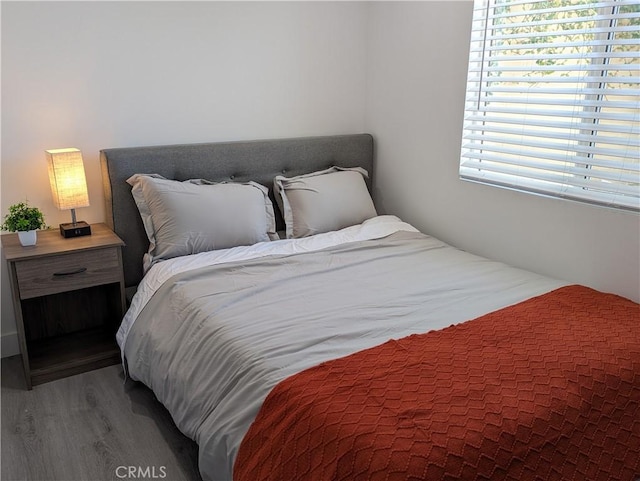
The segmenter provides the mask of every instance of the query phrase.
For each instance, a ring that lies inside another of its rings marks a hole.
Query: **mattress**
[[[341,358],[395,339],[445,328],[560,288],[566,283],[466,253],[424,234],[393,216],[378,216],[354,227],[301,239],[282,240],[176,258],[156,264],[144,278],[117,334],[128,376],[149,386],[169,411],[179,429],[199,444],[199,466],[204,480],[231,480],[239,446],[270,391],[284,379],[330,360]]]

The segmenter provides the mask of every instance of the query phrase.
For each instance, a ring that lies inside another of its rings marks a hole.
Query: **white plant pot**
[[[18,234],[19,240],[22,246],[31,246],[36,245],[37,237],[37,230],[31,230],[29,231],[19,231]]]

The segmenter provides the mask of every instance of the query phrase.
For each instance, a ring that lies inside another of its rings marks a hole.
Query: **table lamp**
[[[46,150],[51,188],[54,203],[59,210],[71,209],[72,222],[60,224],[60,234],[66,238],[82,236],[91,234],[91,229],[88,223],[76,220],[75,208],[90,206],[81,151],[75,148]]]

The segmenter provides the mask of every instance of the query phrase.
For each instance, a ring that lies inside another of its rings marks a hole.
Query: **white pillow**
[[[367,188],[365,178],[369,176],[364,168],[348,168],[332,167],[325,170],[289,178],[277,175],[274,180],[275,199],[282,200],[281,208],[285,222],[287,238],[300,238],[324,232],[333,231],[361,223],[377,215],[374,205]]]
[[[272,204],[268,197],[268,188],[254,182],[240,183],[213,183],[199,178],[182,182],[166,179],[156,174],[135,174],[126,181],[132,186],[132,194],[139,210],[150,244],[144,260],[144,272],[158,260],[207,251],[257,243],[277,239],[275,231],[275,218]]]

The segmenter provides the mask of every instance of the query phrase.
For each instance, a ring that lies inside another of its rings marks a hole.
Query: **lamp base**
[[[91,228],[89,224],[83,221],[72,223],[66,223],[60,224],[60,231],[61,235],[65,238],[70,238],[88,235],[91,235]]]

